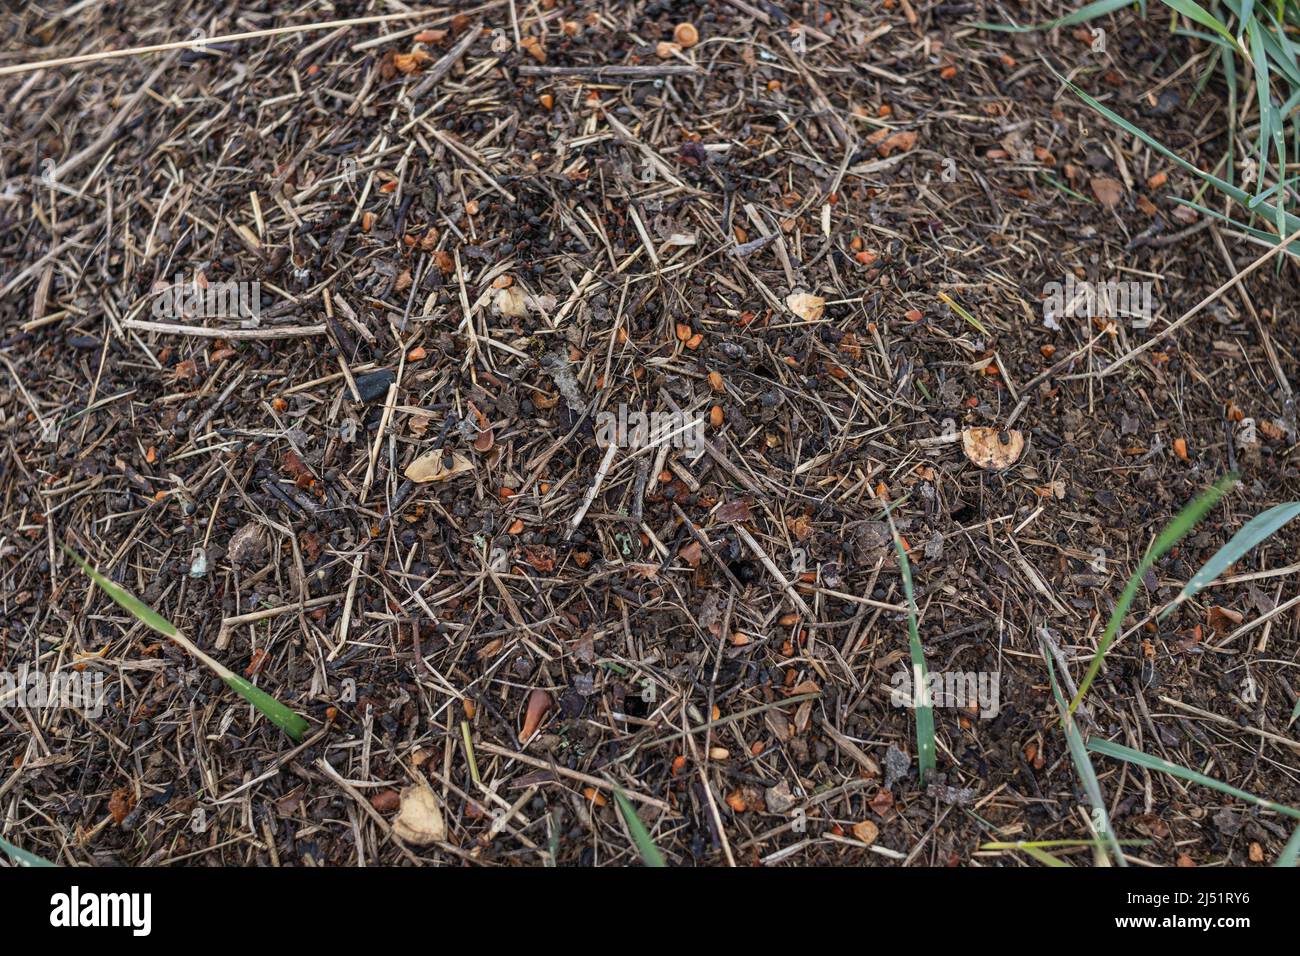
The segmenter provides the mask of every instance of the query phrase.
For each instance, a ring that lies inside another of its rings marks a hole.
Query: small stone
[[[389,387],[396,379],[395,372],[388,368],[355,377],[355,381],[358,393],[362,402],[368,404],[386,396]]]
[[[894,784],[907,775],[910,769],[910,757],[892,744],[888,748],[885,758],[885,773],[884,788],[892,791]]]

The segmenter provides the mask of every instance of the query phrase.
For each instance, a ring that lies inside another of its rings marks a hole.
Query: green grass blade
[[[1128,581],[1100,639],[1097,650],[1069,707],[1072,714],[1096,677],[1106,654],[1115,636],[1136,596],[1138,588],[1146,572],[1196,524],[1237,481],[1236,474],[1227,474],[1190,504],[1161,532]]]
[[[1172,604],[1159,615],[1161,619],[1168,615],[1176,605],[1193,596],[1216,579],[1232,564],[1267,539],[1300,514],[1300,502],[1290,502],[1273,507],[1253,518],[1244,525],[1190,579]]]
[[[131,594],[97,571],[68,546],[61,545],[65,553],[116,603],[138,620],[159,633],[175,640],[181,633],[167,620]]]
[[[1300,851],[1300,825],[1298,825],[1285,846],[1276,863],[1275,867],[1296,867]]]
[[[1105,846],[1105,841],[1097,839],[1057,839],[1059,840],[993,842],[980,845],[980,850],[995,850],[1018,849],[1030,846],[1047,849],[1054,848],[1099,847]],[[1152,841],[1144,839],[1115,840],[1119,845],[1138,846],[1148,846]]]
[[[255,708],[296,742],[300,742],[311,727],[306,720],[291,709],[201,652],[172,624],[133,595],[97,571],[65,544],[60,546],[102,590],[116,603],[138,620],[157,632],[173,640],[198,657],[218,674],[225,683],[242,696]]]
[[[616,787],[613,792],[621,815],[645,865],[652,868],[662,868],[667,866],[661,853],[622,790]]]
[[[55,867],[55,864],[33,853],[21,849],[0,837],[0,851],[7,853],[17,865],[24,867]]]
[[[1053,855],[1047,851],[1032,845],[1025,845],[1018,848],[1023,852],[1050,867],[1057,867],[1072,868],[1072,864]]]
[[[1239,49],[1236,38],[1227,27],[1193,0],[1161,0],[1165,5],[1215,32]]]
[[[310,729],[309,723],[301,716],[241,676],[232,673],[222,678],[226,684],[246,699],[275,725],[285,732],[294,741],[299,743]]]
[[[963,319],[983,335],[989,335],[987,328],[976,318],[959,304],[944,292],[938,292],[937,297],[946,304]]]
[[[913,691],[913,709],[915,714],[920,784],[924,785],[927,772],[935,770],[937,763],[936,743],[933,710],[928,697],[928,670],[919,636],[918,611],[914,593],[910,564],[905,549],[889,514],[890,524],[901,573],[903,588],[908,607],[909,649],[912,667]]]
[[[1114,857],[1118,866],[1125,867],[1127,863],[1113,833],[1099,781],[1086,749],[1083,739],[1076,726],[1071,710],[1067,706],[1057,680],[1051,654],[1045,644],[1040,648],[1047,663],[1052,691],[1061,715],[1061,723],[1067,742],[1068,749],[1076,770],[1093,810],[1094,827],[1101,830],[1100,837]]]
[[[972,26],[978,29],[1002,32],[1024,33],[1064,26],[1069,26],[1092,20],[1132,4],[1134,0],[1096,0],[1074,12],[1056,19],[1041,24],[1025,26],[1011,24],[977,23]]]
[[[1195,202],[1177,197],[1170,197],[1172,201],[1224,222],[1243,232],[1253,236],[1268,245],[1279,245],[1279,240],[1276,235],[1256,229],[1218,211]],[[1300,239],[1291,243],[1283,250],[1287,255],[1300,256]]]
[[[1122,760],[1151,770],[1155,770],[1214,789],[1251,804],[1300,820],[1300,810],[1263,799],[1198,772],[1116,743],[1102,739],[1089,739],[1087,746],[1091,752]]]

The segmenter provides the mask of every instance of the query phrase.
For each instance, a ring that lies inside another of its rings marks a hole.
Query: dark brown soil
[[[1053,77],[1049,64],[1206,169],[1227,149],[1220,89],[1178,69],[1198,47],[1127,11],[1105,21],[1110,51],[1097,55],[1068,29],[1020,37],[972,29],[999,8],[971,3],[754,3],[491,3],[460,14],[230,42],[0,77],[0,668],[104,672],[109,692],[103,716],[0,705],[0,837],[65,864],[277,865],[384,863],[628,866],[639,858],[612,791],[622,788],[671,865],[1035,865],[984,842],[1088,838],[1088,804],[1061,734],[1039,639],[1044,627],[1079,681],[1122,586],[1158,531],[1201,490],[1235,467],[1241,483],[1149,576],[1124,630],[1145,620],[1249,517],[1300,494],[1295,457],[1295,265],[1262,267],[1151,349],[1117,363],[1265,251],[1176,207],[1201,184],[1091,112]],[[1237,577],[1117,642],[1086,699],[1084,729],[1288,805],[1300,804],[1295,610],[1227,639],[1292,596],[1296,534],[1288,530],[1232,569]],[[1286,820],[1189,783],[1094,757],[1116,829],[1135,859],[1158,865],[1272,863],[1291,832]],[[239,12],[151,2],[88,7],[68,20],[31,9],[0,15],[1,65],[312,21],[275,3],[239,4]],[[938,772],[920,785],[913,711],[891,705],[891,678],[908,667],[907,622],[884,502],[909,547],[929,668],[1000,674],[997,716],[937,708]],[[182,650],[127,616],[62,554],[65,543],[161,613],[207,652],[309,718],[309,737],[297,746]],[[604,462],[595,416],[620,406],[704,418],[706,453],[616,452],[575,532],[571,526]],[[1154,282],[1155,321],[1043,319],[1044,288],[1066,278]],[[261,283],[257,329],[222,318],[156,318],[156,287],[183,281]],[[393,837],[398,793],[419,779],[434,788],[446,819],[446,840],[420,847]],[[1019,429],[1027,448],[1006,471],[978,469],[951,438],[974,425]],[[440,450],[464,471],[427,484],[403,477],[414,458]],[[786,304],[800,290],[825,299],[822,317],[807,322]],[[699,44],[658,57],[679,22],[696,26]],[[1067,6],[1016,6],[1021,22],[1050,20]],[[530,699],[547,705],[537,732],[520,742]],[[332,18],[369,15],[368,4],[334,3]],[[1259,441],[1239,444],[1240,415],[1256,420]]]

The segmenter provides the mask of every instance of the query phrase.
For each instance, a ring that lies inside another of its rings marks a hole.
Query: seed
[[[682,323],[677,323],[675,327],[676,338],[680,341],[685,342],[692,337],[693,331],[689,325]]]
[[[583,791],[585,799],[596,806],[601,807],[605,806],[607,802],[605,797],[594,787],[588,785]]]
[[[699,39],[699,35],[697,30],[693,24],[684,22],[677,25],[674,30],[674,40],[684,49],[688,49],[698,43]]]
[[[720,373],[716,371],[712,371],[708,373],[707,379],[710,387],[714,392],[721,392],[725,391],[725,385],[722,377]]]
[[[536,689],[531,692],[528,702],[523,728],[520,733],[520,743],[524,742],[530,738],[540,724],[542,719],[552,706],[553,701],[551,696],[546,690]]]
[[[747,807],[744,797],[740,791],[736,790],[727,795],[726,802],[731,809],[737,813],[741,813],[745,812]]]
[[[729,751],[725,748],[718,746],[710,747],[709,754],[710,759],[715,760],[726,760],[729,756]]]
[[[703,339],[702,333],[695,333],[686,340],[685,344],[688,349],[697,350]]]
[[[1184,461],[1189,461],[1187,445],[1185,439],[1181,438],[1176,438],[1173,443],[1173,449],[1178,458]]]
[[[680,50],[680,45],[666,41],[660,41],[656,47],[656,55],[661,59],[672,59]]]
[[[940,71],[940,77],[945,80],[949,80],[955,77],[957,73],[957,68],[954,66],[947,66]]]
[[[1149,177],[1147,184],[1150,189],[1156,189],[1162,186],[1167,182],[1168,178],[1167,174],[1163,172],[1159,172]]]
[[[714,430],[722,426],[724,419],[723,411],[720,405],[715,405],[711,407],[710,416],[710,422]]]
[[[520,46],[539,63],[545,63],[547,58],[546,52],[538,38],[531,36],[523,38],[520,42]]]
[[[552,94],[548,93],[540,94],[539,102],[542,107],[548,111],[552,109],[554,105],[554,98]]]

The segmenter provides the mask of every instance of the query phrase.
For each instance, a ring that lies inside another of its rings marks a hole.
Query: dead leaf
[[[1014,465],[1024,451],[1024,438],[1020,431],[1012,429],[1005,433],[1007,441],[1002,442],[1002,434],[997,428],[981,427],[963,428],[962,439],[963,450],[970,461],[980,467],[990,470],[999,471]]]
[[[855,838],[861,842],[869,845],[874,843],[878,837],[879,833],[879,829],[876,824],[869,820],[865,820],[856,824],[852,827],[852,831]]]
[[[728,502],[719,506],[714,513],[715,518],[722,523],[735,523],[751,520],[751,501],[747,498],[740,498]]]
[[[1100,176],[1090,179],[1090,186],[1094,195],[1104,208],[1109,209],[1115,208],[1123,198],[1124,190],[1123,184],[1113,178]]]
[[[423,483],[445,480],[462,473],[473,470],[474,466],[471,460],[458,453],[453,453],[450,467],[444,464],[445,453],[441,450],[434,450],[420,456],[410,463],[403,474],[406,478],[417,483]]]
[[[528,304],[526,295],[516,284],[497,290],[494,296],[493,305],[498,314],[506,317],[522,319],[528,317]]]
[[[895,152],[907,152],[914,148],[917,140],[917,133],[913,131],[899,131],[888,136],[877,145],[877,152],[882,158],[886,158]]]
[[[120,788],[112,792],[109,802],[109,810],[116,823],[121,824],[130,812],[134,804],[134,796],[130,788]]]
[[[471,401],[468,406],[471,413],[475,416],[479,432],[473,443],[474,450],[485,453],[492,449],[494,442],[494,436],[490,420]]]
[[[539,545],[527,545],[522,550],[523,559],[536,570],[542,573],[549,573],[554,570],[556,554],[554,547]]]
[[[822,317],[824,310],[825,300],[821,297],[807,293],[799,292],[787,296],[786,304],[790,311],[806,321],[819,321]]]
[[[393,831],[401,840],[416,846],[423,846],[442,841],[446,838],[446,827],[436,796],[428,786],[414,785],[404,789],[401,794],[399,812],[393,823]]]
[[[812,522],[809,516],[805,515],[800,515],[796,517],[786,517],[786,526],[797,541],[802,542],[806,540],[811,533],[812,529]]]
[[[1207,624],[1219,633],[1224,633],[1240,625],[1243,620],[1243,616],[1240,612],[1221,606],[1212,606],[1207,613]]]

